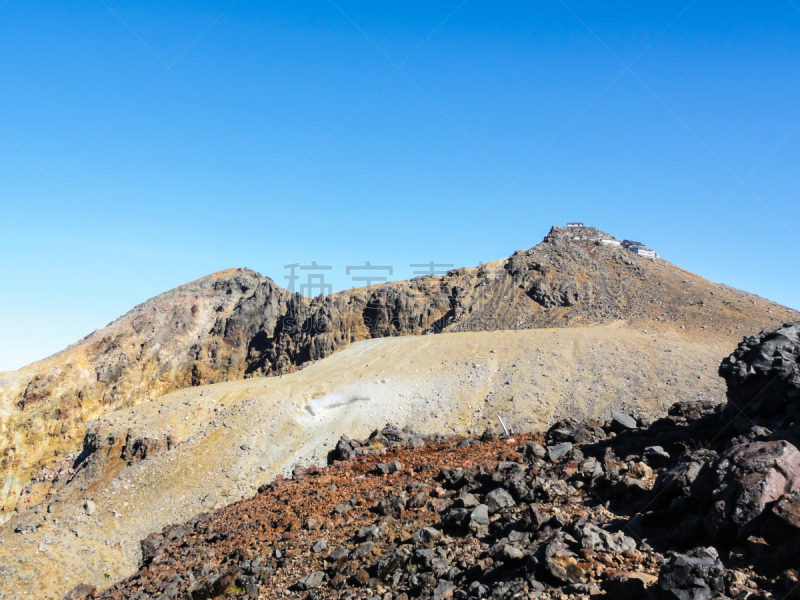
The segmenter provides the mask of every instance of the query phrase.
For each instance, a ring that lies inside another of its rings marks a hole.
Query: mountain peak
[[[246,267],[233,267],[231,268],[223,269],[209,274],[198,279],[198,281],[206,279],[210,280],[221,279],[229,279],[235,277],[251,277],[260,278],[265,277],[258,272]]]
[[[617,241],[619,239],[594,227],[586,226],[582,224],[574,224],[563,227],[557,226],[552,226],[550,231],[545,237],[543,241],[552,243],[565,242],[575,240],[581,240],[602,242],[602,240],[610,240]]]
[[[13,511],[22,488],[52,458],[77,449],[87,421],[124,406],[147,402],[177,389],[257,376],[284,375],[326,357],[356,341],[383,337],[437,333],[581,327],[626,322],[632,331],[663,332],[716,343],[736,343],[741,336],[799,319],[799,313],[732,288],[714,284],[668,263],[629,252],[617,238],[597,229],[580,225],[552,228],[541,244],[508,258],[475,268],[454,270],[441,277],[426,277],[349,290],[323,298],[303,299],[249,268],[221,270],[152,298],[105,327],[50,358],[4,376],[0,400],[13,411],[4,424],[11,433],[0,441],[0,453],[7,453],[0,475],[14,479],[1,498],[0,522]],[[47,437],[17,438],[13,431],[47,431]]]

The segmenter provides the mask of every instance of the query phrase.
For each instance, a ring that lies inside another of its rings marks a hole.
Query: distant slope
[[[455,270],[442,277],[431,276],[350,291],[308,301],[276,285],[273,281],[245,268],[219,272],[155,297],[58,354],[0,378],[0,474],[4,482],[0,497],[0,521],[5,521],[17,505],[19,494],[37,472],[79,447],[88,422],[116,409],[146,402],[177,389],[253,376],[285,374],[362,339],[441,332],[485,331],[603,324],[621,320],[650,331],[679,332],[691,340],[703,339],[732,345],[744,336],[800,317],[800,313],[727,286],[713,284],[666,262],[637,256],[626,250],[572,237],[613,237],[593,230],[553,228],[542,243],[531,249],[483,266]]]

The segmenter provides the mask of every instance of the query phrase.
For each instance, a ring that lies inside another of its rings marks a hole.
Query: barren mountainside
[[[728,350],[702,340],[689,340],[677,333],[647,333],[620,323],[610,325],[394,337],[361,341],[303,369],[282,377],[252,378],[178,390],[156,400],[114,411],[89,423],[80,454],[42,471],[24,489],[15,514],[0,529],[0,599],[60,597],[79,582],[101,586],[131,574],[142,558],[137,541],[170,524],[191,519],[199,513],[249,497],[278,474],[289,475],[297,465],[320,464],[341,435],[362,439],[388,418],[421,434],[465,435],[499,425],[498,416],[514,431],[539,431],[564,418],[608,419],[611,410],[625,411],[643,419],[660,417],[676,399],[715,404],[724,399],[724,383],[717,373],[719,354]]]
[[[295,468],[290,479],[277,477],[242,501],[151,533],[141,540],[141,559],[134,573],[111,586],[83,583],[64,600],[165,598],[254,600],[272,598],[336,599],[573,600],[602,597],[611,600],[797,600],[800,596],[797,556],[800,546],[800,378],[800,321],[743,341],[719,368],[727,383],[728,402],[679,401],[657,421],[613,411],[608,419],[563,419],[535,435],[501,436],[489,428],[480,436],[425,436],[389,423],[361,440],[342,436],[328,454],[326,467]]]
[[[713,284],[666,262],[638,256],[622,248],[573,239],[580,230],[553,228],[541,244],[505,259],[477,267],[454,270],[442,277],[430,276],[354,290],[309,300],[279,287],[271,280],[245,268],[218,272],[158,296],[54,356],[14,372],[0,375],[0,474],[3,478],[0,519],[6,520],[16,506],[22,488],[35,477],[54,477],[41,470],[80,448],[88,422],[117,409],[152,400],[177,389],[256,376],[283,374],[328,356],[356,341],[372,338],[430,333],[585,326],[625,321],[631,326],[733,344],[745,336],[799,317],[797,312],[726,286]]]

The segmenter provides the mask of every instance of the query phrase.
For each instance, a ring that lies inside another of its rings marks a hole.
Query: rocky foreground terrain
[[[67,599],[220,598],[365,598],[389,600],[415,598],[587,598],[696,600],[800,597],[800,449],[800,321],[746,340],[719,367],[727,383],[728,402],[680,401],[656,421],[614,411],[610,419],[562,420],[541,434],[510,436],[488,430],[480,436],[423,436],[389,425],[360,441],[342,437],[327,455],[330,466],[297,469],[290,480],[278,476],[250,498],[147,536],[141,543],[142,562],[135,574],[104,590],[81,584],[67,595]]]
[[[634,329],[682,334],[689,341],[713,345],[734,343],[743,336],[799,317],[798,312],[726,286],[713,284],[666,262],[637,256],[623,249],[571,239],[578,234],[613,238],[601,231],[553,228],[541,244],[505,259],[477,267],[455,270],[442,277],[431,276],[350,291],[308,301],[250,270],[240,269],[219,272],[151,299],[114,322],[50,358],[11,373],[0,373],[0,522],[40,502],[48,485],[39,486],[41,494],[27,485],[49,481],[83,445],[88,423],[119,409],[146,403],[178,389],[263,375],[283,375],[364,339],[429,333],[510,330],[598,325],[624,321]]]
[[[198,514],[251,496],[278,474],[289,476],[296,465],[321,464],[342,434],[362,440],[389,417],[425,435],[469,435],[499,424],[499,415],[516,431],[540,431],[567,417],[609,420],[612,408],[644,419],[661,417],[676,398],[718,403],[725,398],[725,382],[717,375],[719,356],[727,350],[674,333],[637,331],[623,324],[599,326],[395,337],[360,342],[304,369],[282,377],[255,378],[179,390],[157,400],[115,411],[89,424],[82,452],[45,470],[24,488],[20,503],[28,508],[18,512],[0,529],[0,598],[60,598],[80,581],[100,586],[130,575],[141,560],[139,540],[171,523],[187,521]]]

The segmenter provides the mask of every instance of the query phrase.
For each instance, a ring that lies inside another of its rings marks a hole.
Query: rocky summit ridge
[[[800,320],[747,339],[719,367],[728,384],[728,403],[680,401],[656,421],[613,412],[607,420],[562,420],[541,433],[512,436],[487,429],[480,437],[422,436],[389,424],[362,440],[342,437],[328,455],[328,466],[296,469],[291,478],[277,477],[250,498],[151,534],[141,541],[141,563],[135,573],[104,590],[81,583],[64,600],[267,598],[407,600],[411,598],[478,600],[611,598],[617,600],[787,600],[800,598],[800,452],[796,445],[800,419],[800,327]]]
[[[0,496],[0,520],[7,520],[17,506],[22,489],[37,478],[44,484],[27,497],[33,503],[46,492],[54,463],[80,450],[87,423],[114,410],[150,401],[176,389],[250,377],[289,373],[362,339],[447,332],[595,325],[622,320],[636,327],[680,332],[725,343],[798,316],[797,312],[729,287],[713,284],[666,262],[635,255],[625,249],[579,238],[615,238],[600,231],[554,227],[539,245],[508,258],[472,268],[455,269],[444,276],[427,276],[309,299],[288,292],[270,279],[245,268],[222,271],[158,295],[56,355],[0,377],[0,431],[0,474],[4,482]]]

